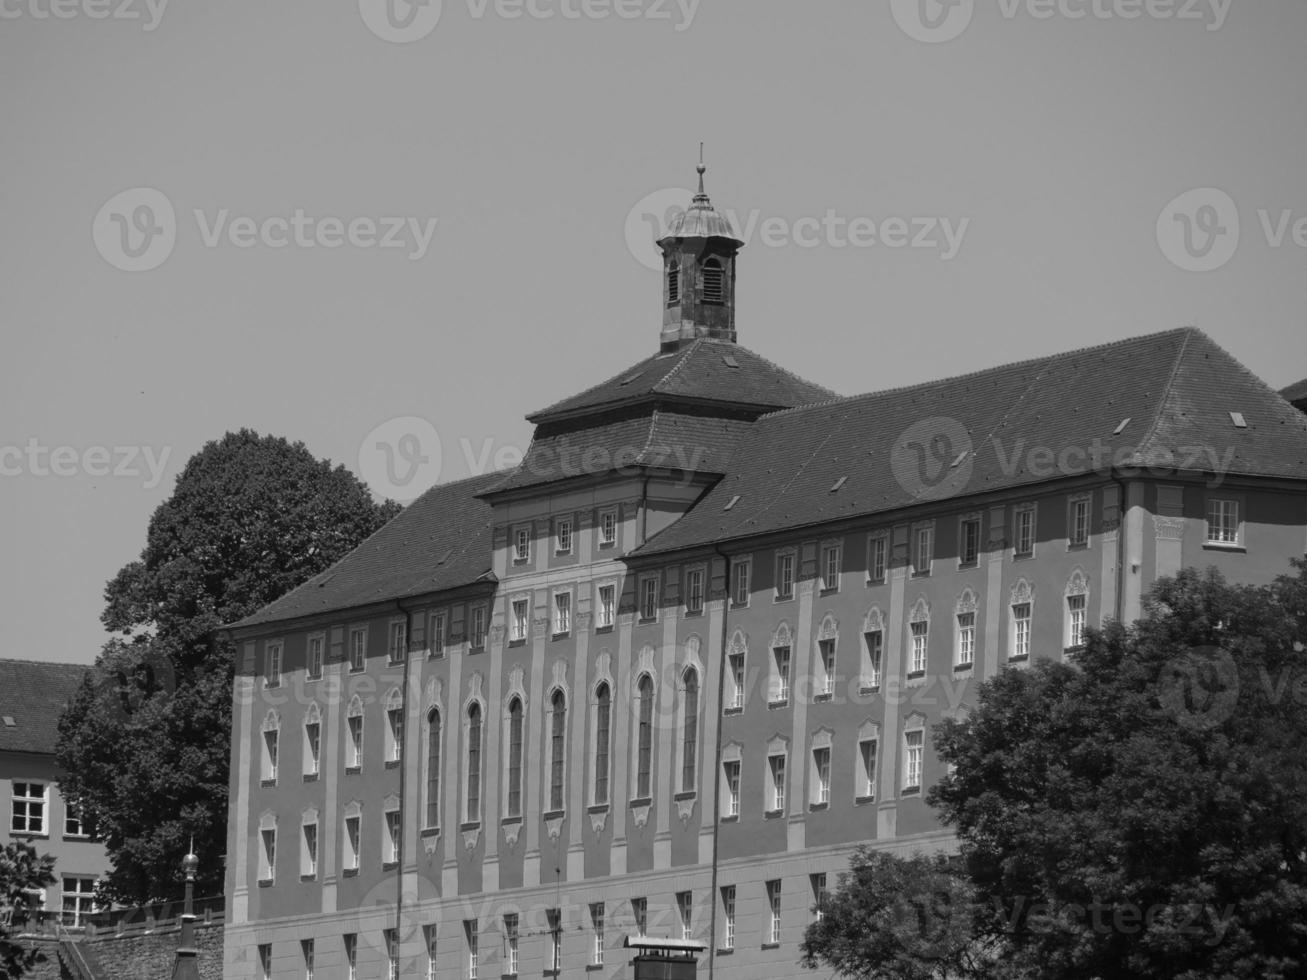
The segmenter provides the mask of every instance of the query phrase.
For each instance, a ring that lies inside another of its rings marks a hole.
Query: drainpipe
[[[396,850],[396,895],[395,934],[397,943],[401,935],[403,896],[402,890],[404,859],[404,844],[407,831],[407,823],[405,811],[406,797],[406,774],[409,751],[407,744],[410,726],[408,722],[412,643],[412,611],[404,606],[401,601],[395,600],[396,609],[405,615],[405,642],[401,704],[404,715],[400,729],[399,754],[399,838]]]
[[[640,529],[639,538],[641,545],[648,540],[647,530],[648,524],[648,489],[650,478],[647,476],[643,479],[640,503]]]
[[[1122,622],[1124,611],[1124,597],[1126,582],[1126,539],[1127,489],[1126,484],[1109,470],[1109,479],[1119,487],[1119,516],[1118,523],[1116,604],[1115,617],[1118,623]]]
[[[719,666],[717,716],[715,753],[711,868],[709,906],[710,914],[708,979],[714,979],[716,948],[716,902],[718,894],[718,880],[721,786],[724,717],[724,682],[729,630],[729,615],[731,591],[731,561],[716,545],[713,552],[724,561],[726,586],[723,601]]]

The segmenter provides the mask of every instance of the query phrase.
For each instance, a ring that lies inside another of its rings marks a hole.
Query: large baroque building
[[[1268,582],[1307,549],[1307,419],[1196,329],[1179,329],[895,390],[841,398],[738,345],[734,310],[738,238],[701,189],[660,245],[665,256],[659,350],[616,376],[533,415],[535,438],[519,468],[435,487],[338,564],[230,630],[238,645],[231,775],[225,977],[297,978],[582,976],[631,980],[629,935],[701,942],[699,973],[752,980],[794,975],[803,928],[859,843],[903,852],[951,846],[923,798],[942,771],[929,734],[940,719],[966,710],[981,680],[1075,648],[1084,627],[1137,617],[1150,582],[1188,566],[1215,566],[1236,581]]]

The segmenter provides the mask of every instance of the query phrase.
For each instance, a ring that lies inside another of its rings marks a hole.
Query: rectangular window
[[[1072,547],[1084,546],[1088,543],[1089,527],[1090,498],[1077,498],[1072,500],[1070,505],[1068,539]]]
[[[307,667],[307,674],[309,679],[321,679],[323,672],[325,638],[321,636],[312,636],[308,638]]]
[[[887,571],[888,537],[883,534],[877,534],[869,537],[868,554],[868,583],[877,584],[885,582]]]
[[[470,647],[475,650],[484,648],[486,636],[486,610],[484,606],[478,605],[471,608]]]
[[[933,528],[929,526],[915,528],[912,558],[912,571],[914,576],[926,576],[930,574],[933,557]]]
[[[65,819],[64,836],[71,838],[88,837],[89,833],[75,805],[65,797]]]
[[[365,627],[357,627],[350,630],[350,672],[360,672],[365,669],[366,661],[366,641],[367,633]]]
[[[647,934],[647,899],[640,897],[631,899],[632,912],[636,935],[644,938]]]
[[[569,633],[571,624],[571,593],[555,593],[554,600],[555,609],[554,622],[554,635],[561,636]]]
[[[829,746],[813,749],[813,781],[812,802],[817,805],[828,805],[830,801],[830,764],[831,752]]]
[[[1240,539],[1239,503],[1236,499],[1208,499],[1206,520],[1207,530],[1207,543],[1237,545]]]
[[[820,674],[816,679],[816,696],[821,699],[829,699],[833,696],[835,683],[835,641],[831,639],[818,641],[819,653],[816,666]]]
[[[981,523],[979,518],[966,518],[961,521],[959,535],[959,563],[963,566],[975,565],[978,561]]]
[[[348,816],[345,820],[345,842],[344,865],[345,869],[356,871],[361,867],[360,838],[360,828],[361,818],[357,816]]]
[[[301,877],[315,877],[317,873],[317,834],[318,828],[316,823],[307,823],[302,826],[302,848]]]
[[[424,940],[427,962],[427,971],[426,980],[437,980],[437,955],[438,951],[437,940],[437,928],[435,924],[423,926]]]
[[[924,741],[924,733],[920,729],[904,733],[905,747],[904,792],[920,791],[922,783],[922,776]]]
[[[861,687],[863,691],[871,692],[879,689],[882,681],[883,645],[883,630],[873,630],[864,633],[864,653],[862,669]]]
[[[507,914],[503,916],[504,939],[504,973],[509,976],[518,974],[519,952],[518,915],[514,914]]]
[[[640,614],[642,621],[648,622],[656,618],[658,603],[658,576],[645,576],[640,581],[641,597]]]
[[[676,897],[678,913],[681,929],[681,939],[686,940],[691,940],[693,935],[692,924],[692,892],[687,891],[677,893]]]
[[[555,974],[559,973],[561,969],[562,941],[561,914],[560,909],[549,909],[546,913],[550,932],[551,946],[550,951],[549,970]]]
[[[721,894],[723,921],[723,949],[734,949],[735,945],[736,919],[735,901],[736,895],[735,885],[721,887]]]
[[[928,636],[928,623],[923,621],[911,623],[911,652],[910,675],[920,675],[925,673],[927,666]]]
[[[614,545],[616,540],[617,515],[615,510],[605,510],[600,515],[600,547],[610,547]]]
[[[704,607],[704,572],[700,569],[692,569],[686,574],[686,608],[688,614],[697,614],[702,612]]]
[[[398,933],[396,929],[383,929],[383,939],[386,947],[387,967],[387,980],[399,980],[399,946]]]
[[[1011,658],[1016,659],[1028,658],[1030,651],[1031,629],[1031,603],[1016,603],[1012,606],[1013,624],[1013,636]]]
[[[738,607],[748,607],[750,595],[750,583],[751,563],[748,559],[735,561],[732,566],[733,600],[734,605]]]
[[[94,911],[94,904],[95,879],[91,877],[65,876],[62,880],[62,925],[70,927],[79,927],[85,924],[85,917]]]
[[[726,806],[726,817],[737,817],[740,812],[740,782],[741,762],[737,760],[724,762],[724,781],[727,795]]]
[[[350,714],[347,719],[350,740],[349,749],[349,758],[348,767],[354,769],[361,769],[363,746],[363,724],[364,720],[362,714]]]
[[[777,556],[776,584],[775,593],[777,601],[792,599],[794,592],[794,555],[790,553],[782,553]]]
[[[766,889],[768,905],[768,917],[766,929],[767,940],[768,944],[775,945],[780,943],[781,939],[781,880],[771,880],[766,882]]]
[[[957,643],[955,653],[955,666],[960,667],[968,666],[974,664],[975,636],[975,612],[967,612],[957,614]]]
[[[478,924],[476,919],[463,921],[468,955],[468,963],[467,980],[477,980],[478,970]]]
[[[555,553],[561,555],[571,554],[573,538],[571,518],[561,518],[556,521],[555,530],[556,543]]]
[[[511,639],[516,642],[522,642],[527,638],[529,607],[529,599],[517,599],[512,602],[512,628]]]
[[[347,980],[358,980],[357,961],[357,934],[344,934],[343,939],[344,955],[347,968]]]
[[[270,882],[275,880],[276,856],[276,828],[266,828],[261,830],[260,873],[260,880]]]
[[[279,733],[276,729],[263,731],[264,747],[262,780],[267,783],[275,783],[278,775]]]
[[[530,558],[531,530],[528,526],[514,529],[514,563],[523,564],[529,562]]]
[[[301,949],[304,965],[304,972],[305,980],[314,980],[314,939],[303,939],[301,942]]]
[[[876,739],[864,739],[859,742],[857,785],[857,796],[860,801],[869,801],[875,798],[875,783],[878,745]]]
[[[404,621],[390,623],[389,638],[389,659],[392,664],[402,663],[406,660],[407,648],[407,636],[406,625]]]
[[[1033,505],[1022,505],[1015,510],[1014,557],[1020,558],[1032,556],[1034,552],[1035,536],[1035,510]]]
[[[827,876],[823,873],[810,874],[810,882],[813,898],[814,921],[820,922],[824,917],[825,909],[828,897],[827,886]]]
[[[601,966],[604,962],[605,904],[601,902],[593,903],[589,906],[593,937],[591,963],[592,965]]]
[[[785,806],[786,786],[786,757],[782,754],[770,755],[768,759],[769,775],[769,812],[782,812]]]
[[[745,656],[743,652],[737,652],[729,655],[730,680],[731,686],[728,697],[726,707],[732,710],[740,710],[744,707],[745,685]]]
[[[389,761],[394,762],[400,761],[402,757],[403,741],[403,707],[388,708],[387,714],[388,738],[389,747],[388,756]]]
[[[842,548],[837,544],[824,546],[822,556],[822,587],[824,591],[835,591],[839,589],[842,560]]]
[[[601,585],[598,591],[599,600],[598,619],[598,628],[611,628],[615,621],[615,585]]]
[[[270,944],[260,944],[258,947],[258,954],[260,974],[261,980],[271,980],[272,974],[272,952]]]
[[[779,704],[787,702],[789,698],[790,688],[790,647],[778,647],[773,650],[776,674],[774,679],[772,703]]]
[[[12,789],[11,829],[13,833],[43,835],[47,833],[46,820],[48,793],[47,784],[38,782],[13,782]]]
[[[281,642],[270,642],[266,644],[265,687],[272,688],[279,687],[281,683],[282,667],[282,652],[283,648]]]
[[[431,652],[433,657],[440,658],[445,657],[447,637],[447,625],[446,614],[442,612],[433,615],[431,629]]]
[[[1084,641],[1084,633],[1086,626],[1086,595],[1073,595],[1067,597],[1067,647],[1072,648],[1083,646]]]
[[[396,810],[390,810],[385,813],[385,825],[387,841],[387,853],[386,862],[392,864],[399,862],[401,842],[401,829],[400,812]]]

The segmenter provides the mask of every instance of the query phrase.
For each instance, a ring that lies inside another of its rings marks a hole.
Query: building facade
[[[1138,617],[1149,583],[1188,566],[1215,566],[1237,581],[1268,582],[1307,551],[1307,419],[1197,330],[1177,330],[902,389],[843,399],[738,345],[734,309],[738,238],[701,189],[699,193],[666,238],[659,352],[611,379],[533,415],[535,439],[518,469],[435,487],[336,566],[231,629],[239,650],[234,699],[225,976],[235,978],[510,977],[567,974],[631,980],[627,934],[700,941],[699,973],[752,980],[795,974],[802,933],[858,844],[906,852],[951,846],[923,798],[940,773],[931,727],[966,711],[984,678],[1075,650],[1085,628]]]
[[[81,665],[0,659],[0,813],[4,814],[0,829],[0,847],[15,842],[30,844],[40,854],[54,856],[56,882],[43,891],[42,910],[57,914],[64,926],[77,927],[92,909],[95,886],[109,867],[104,845],[94,840],[73,806],[61,796],[55,754],[58,718],[89,670]]]

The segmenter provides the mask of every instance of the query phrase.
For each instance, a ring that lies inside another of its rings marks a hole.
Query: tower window
[[[724,269],[721,262],[718,258],[714,257],[706,261],[703,268],[703,298],[705,302],[714,303],[723,303],[725,296]]]
[[[668,305],[676,304],[680,302],[680,270],[679,265],[675,260],[669,265],[667,275]]]

